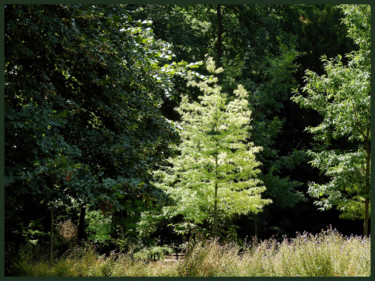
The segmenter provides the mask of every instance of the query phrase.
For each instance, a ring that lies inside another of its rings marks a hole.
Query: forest
[[[5,276],[370,276],[371,152],[370,69],[371,23],[370,4],[323,5],[249,5],[173,5],[139,4],[93,5],[74,4],[70,5],[5,5],[4,172],[5,176],[4,219]]]

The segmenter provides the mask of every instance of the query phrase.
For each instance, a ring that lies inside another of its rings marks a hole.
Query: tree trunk
[[[85,217],[86,209],[84,205],[85,204],[81,204],[80,209],[80,213],[78,227],[78,231],[77,236],[78,244],[81,245],[83,239],[84,241],[85,237]]]
[[[218,182],[217,184],[218,176],[218,155],[215,155],[215,177],[216,175],[215,184],[214,202],[214,219],[213,232],[214,238],[217,238],[217,220],[218,212],[217,208],[218,194]]]
[[[222,40],[223,28],[222,22],[221,5],[217,5],[217,17],[218,21],[217,50],[217,66],[220,67],[221,65],[221,60],[223,52]],[[214,238],[217,238],[217,232],[218,208],[217,204],[218,200],[218,184],[217,182],[218,178],[218,174],[217,170],[218,166],[218,157],[216,154],[215,158],[215,162],[216,176],[215,185],[214,206],[214,219],[213,232]]]
[[[368,237],[369,233],[369,213],[370,193],[370,162],[371,158],[370,143],[370,130],[368,127],[365,141],[366,157],[366,180],[365,189],[366,195],[364,207],[364,236]]]
[[[218,27],[217,56],[217,66],[220,67],[221,65],[221,60],[223,52],[222,40],[223,28],[222,20],[221,5],[217,5],[217,11]],[[217,172],[218,164],[218,157],[219,156],[215,155],[215,171],[216,175],[215,184],[214,205],[214,219],[213,232],[214,238],[217,238],[218,210],[218,182],[217,184],[218,176],[218,170]]]
[[[217,238],[217,199],[218,187],[217,183],[215,183],[215,187],[214,204],[214,221],[213,232],[214,238]]]
[[[364,236],[368,237],[369,233],[369,222],[368,224],[369,216],[369,200],[367,197],[365,200],[365,205],[364,209],[365,207],[364,214]]]
[[[54,252],[53,245],[53,239],[54,233],[53,229],[54,223],[54,210],[53,206],[51,206],[51,210],[50,215],[51,215],[50,220],[50,263],[54,262],[53,261],[53,250]]]
[[[221,60],[223,53],[222,37],[223,31],[223,24],[222,19],[223,21],[221,10],[221,5],[217,5],[217,13],[218,25],[217,44],[217,66],[220,67],[221,65]]]
[[[256,238],[258,235],[258,218],[256,213],[254,213],[254,234]]]

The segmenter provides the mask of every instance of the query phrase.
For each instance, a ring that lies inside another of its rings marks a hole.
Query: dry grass
[[[77,239],[78,229],[76,225],[69,220],[60,223],[59,228],[59,235],[67,241],[71,241]]]
[[[335,231],[331,230],[315,235],[305,233],[293,239],[285,239],[281,242],[277,242],[275,239],[266,240],[261,242],[254,242],[241,253],[240,247],[236,245],[226,245],[222,246],[214,240],[207,245],[197,245],[180,269],[181,276],[276,276],[280,277],[284,276],[370,276],[370,239],[357,236],[344,237]]]
[[[21,273],[27,276],[132,276],[136,277],[145,276],[288,276],[370,276],[370,238],[365,238],[358,236],[344,237],[335,231],[329,230],[316,235],[304,233],[293,239],[285,239],[281,242],[272,239],[259,242],[255,241],[243,248],[235,244],[220,245],[217,241],[211,241],[205,244],[201,243],[196,245],[183,262],[151,262],[133,259],[129,255],[111,253],[110,257],[98,256],[92,247],[88,247],[82,250],[76,249],[69,254],[61,258],[51,265],[47,262],[32,261],[26,257],[18,264]]]

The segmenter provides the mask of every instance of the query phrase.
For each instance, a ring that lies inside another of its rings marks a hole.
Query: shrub
[[[154,246],[152,247],[146,247],[139,251],[134,254],[134,258],[144,260],[163,260],[165,255],[166,254],[170,254],[174,252],[173,248],[166,246]]]

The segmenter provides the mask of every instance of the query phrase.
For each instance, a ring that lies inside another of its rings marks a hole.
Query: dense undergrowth
[[[355,236],[346,237],[333,230],[328,230],[315,235],[304,233],[292,239],[285,238],[280,242],[272,238],[268,240],[260,241],[254,240],[242,247],[235,244],[228,244],[222,245],[217,241],[212,241],[197,243],[187,256],[184,261],[177,262],[149,261],[135,258],[128,254],[111,252],[110,256],[98,255],[93,247],[86,247],[82,249],[76,248],[70,251],[52,263],[36,259],[25,253],[21,255],[21,260],[15,265],[20,275],[27,276],[69,276],[73,277],[84,276],[229,276],[370,276],[370,238]]]

